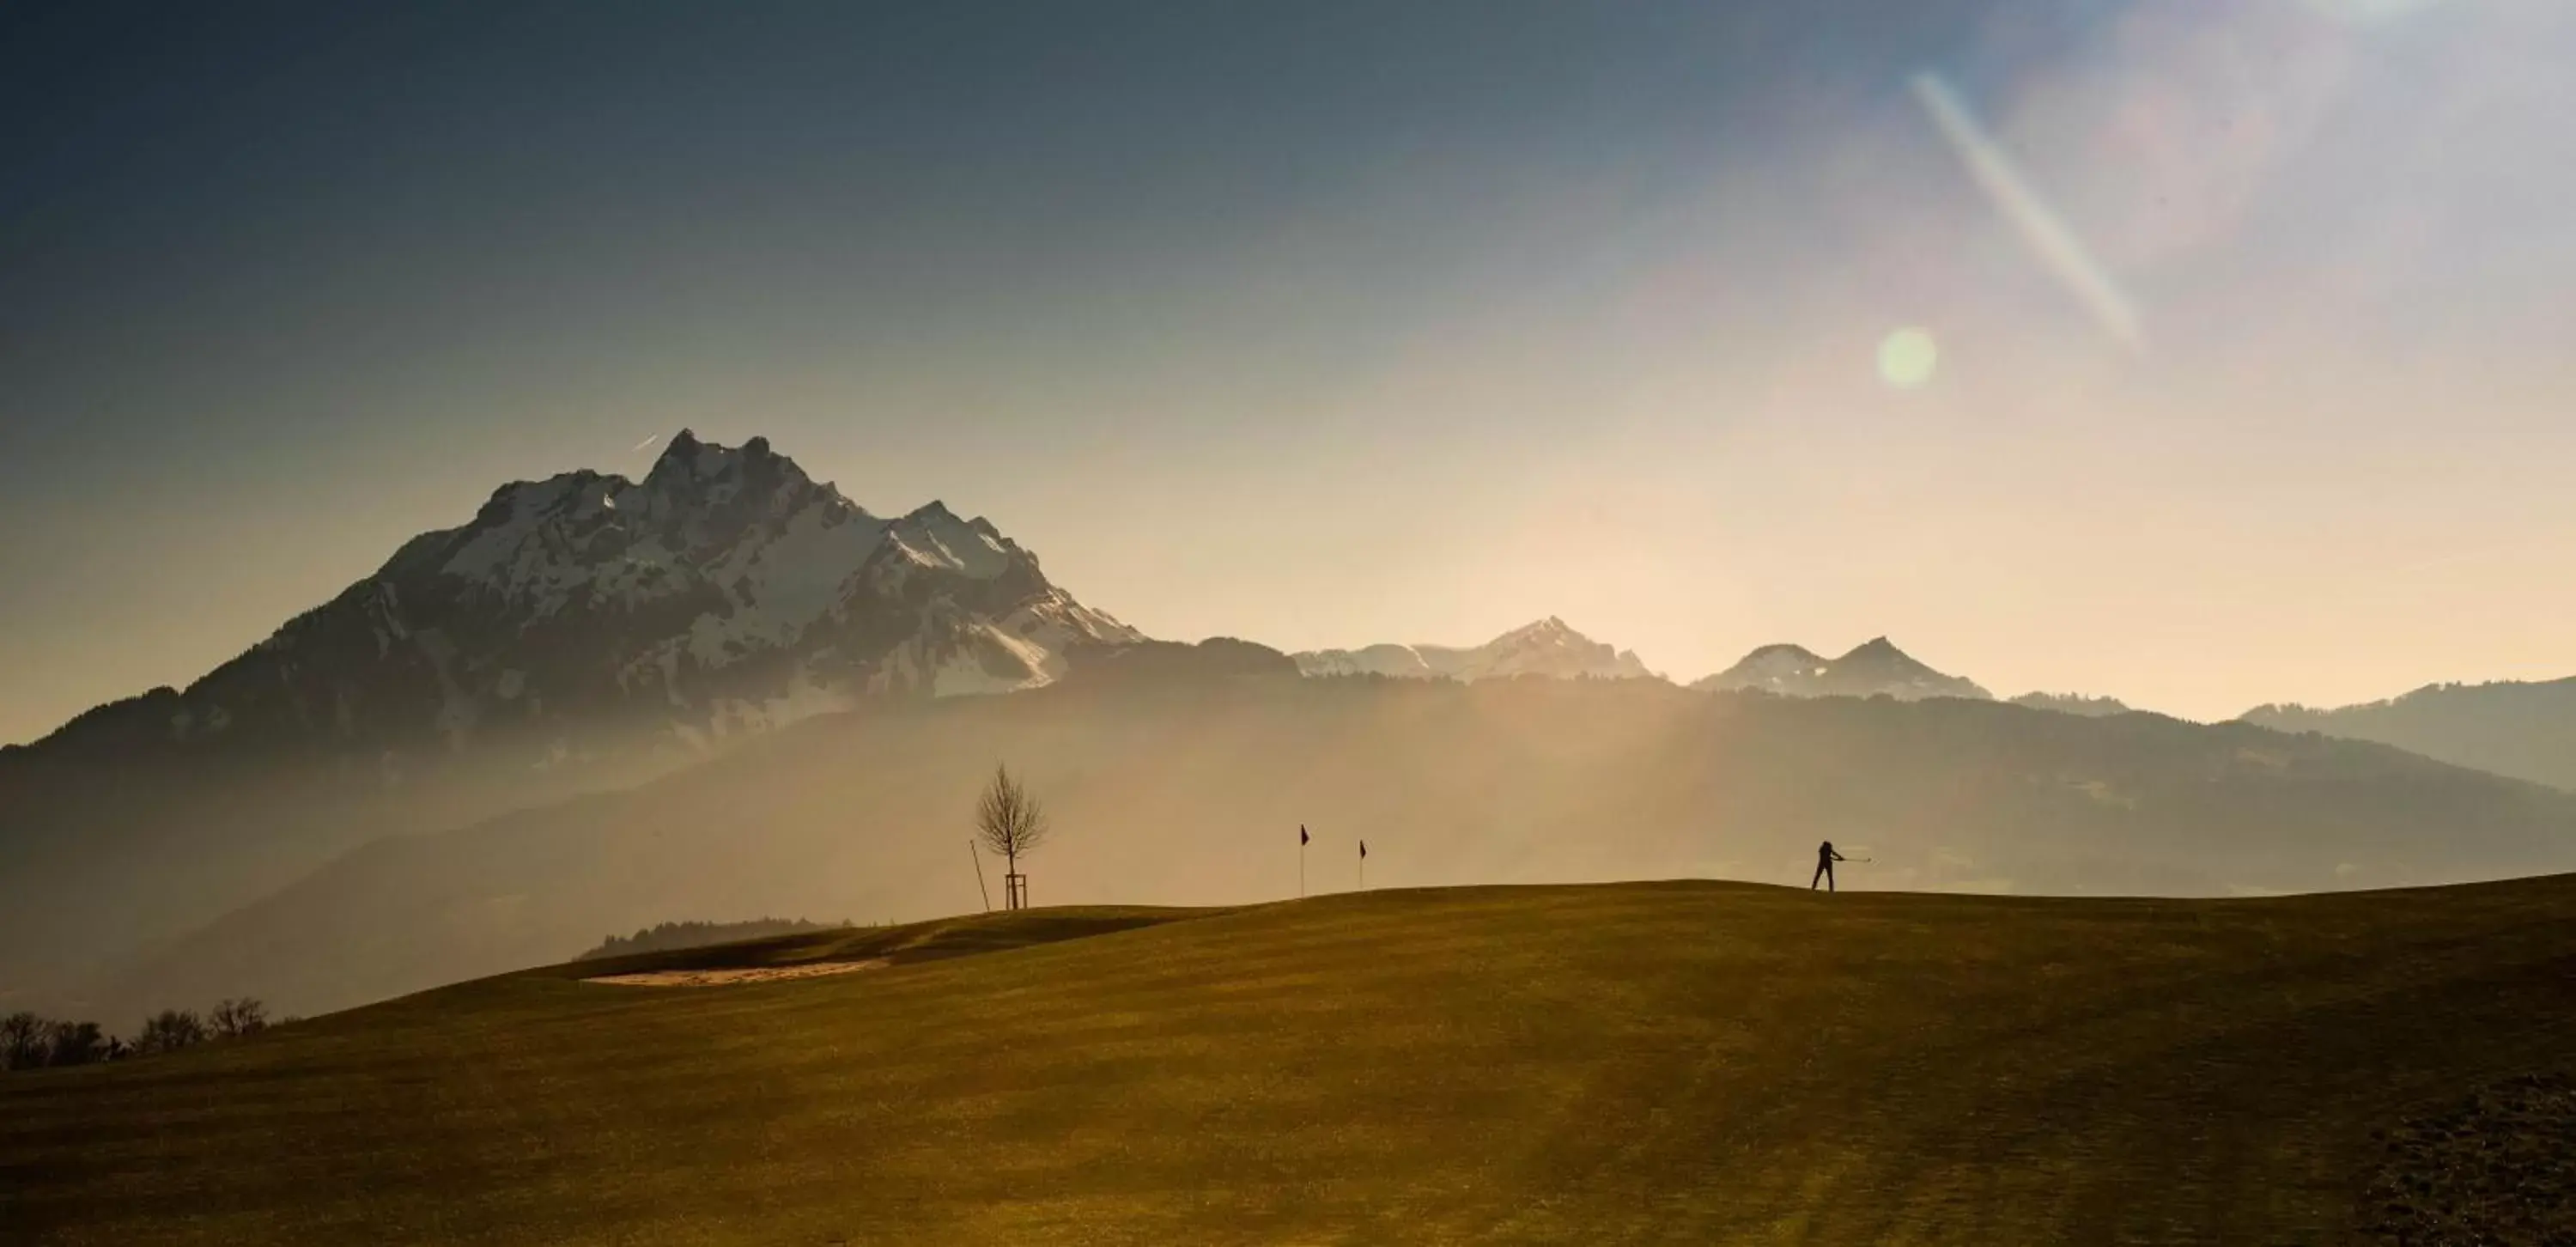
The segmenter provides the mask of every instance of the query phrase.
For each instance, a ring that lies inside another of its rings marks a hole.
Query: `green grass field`
[[[1501,1241],[1880,1244],[2367,1242],[2386,1132],[2501,1080],[2576,1063],[2576,878],[2256,901],[2053,900],[1808,892],[1703,883],[1389,892],[1225,911],[1065,910],[813,935],[533,971],[444,989],[165,1059],[0,1077],[0,1240],[73,1243],[1462,1243]],[[782,964],[815,958],[892,957],[889,969],[718,989],[602,986],[577,976],[681,965]]]

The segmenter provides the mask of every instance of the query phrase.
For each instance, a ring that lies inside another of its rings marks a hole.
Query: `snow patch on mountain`
[[[1446,678],[1469,681],[1530,675],[1558,678],[1655,678],[1634,653],[1588,638],[1554,616],[1506,633],[1482,645],[1470,647],[1380,644],[1353,650],[1318,650],[1293,655],[1301,672],[1310,676],[1373,674],[1401,678]]]
[[[1054,656],[1038,644],[1012,636],[991,624],[972,625],[963,644],[935,670],[931,678],[932,695],[941,697],[1009,692],[1052,682],[1055,673],[1048,670]]]
[[[1991,695],[1974,681],[1941,673],[1904,653],[1883,636],[1856,647],[1839,658],[1828,660],[1801,646],[1790,644],[1767,645],[1754,650],[1728,669],[1691,684],[1691,688],[1712,691],[1754,690],[1788,696],[1889,696],[1903,701],[1939,697],[1989,699]]]
[[[717,563],[709,575],[739,611],[756,612],[766,622],[760,638],[774,644],[792,640],[796,631],[818,619],[837,601],[840,591],[884,542],[884,530],[871,524],[856,508],[809,506],[796,511],[763,540],[742,542]]]
[[[994,579],[1008,570],[1014,550],[988,522],[961,520],[938,501],[934,501],[888,525],[888,537],[900,545],[914,561],[922,565],[941,568],[978,580]]]
[[[1402,678],[1437,678],[1441,674],[1412,646],[1383,643],[1354,650],[1329,650],[1304,652],[1294,656],[1303,675],[1322,676],[1374,674]]]

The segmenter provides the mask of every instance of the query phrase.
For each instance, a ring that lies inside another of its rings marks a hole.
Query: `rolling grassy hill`
[[[2152,1243],[2373,1241],[2421,1185],[2387,1172],[2389,1144],[2480,1088],[2576,1061],[2576,878],[2231,902],[1843,894],[1700,882],[1379,892],[1224,911],[1067,910],[796,936],[482,979],[168,1058],[0,1078],[0,1228],[42,1243],[1355,1243],[1359,1242]],[[889,957],[886,969],[719,989],[604,986],[578,976],[646,968]]]

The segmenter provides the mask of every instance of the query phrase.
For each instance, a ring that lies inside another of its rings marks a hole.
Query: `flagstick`
[[[970,839],[970,855],[973,859],[979,886],[979,892],[982,896],[985,912],[990,913],[989,893],[980,869],[980,854],[974,842]]]

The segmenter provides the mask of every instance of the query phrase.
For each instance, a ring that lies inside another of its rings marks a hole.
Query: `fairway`
[[[2576,878],[2248,901],[2059,900],[1801,891],[1699,882],[1384,892],[1229,910],[1048,910],[589,962],[468,983],[291,1027],[247,1042],[115,1066],[0,1076],[0,1239],[52,1243],[542,1243],[611,1244],[1608,1242],[1878,1244],[2364,1242],[2386,1143],[2374,1137],[2504,1079],[2564,1073],[2576,1057]],[[871,971],[719,988],[604,986],[585,975],[865,959],[889,962]]]

